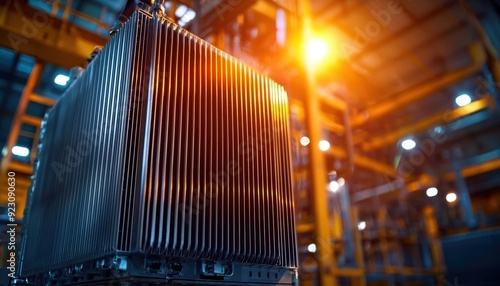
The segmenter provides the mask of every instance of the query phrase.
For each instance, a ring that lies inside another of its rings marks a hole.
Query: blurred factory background
[[[500,77],[500,1],[414,0],[177,0],[164,2],[166,14],[180,25],[266,74],[284,86],[288,93],[291,106],[294,175],[301,285],[498,285],[500,242],[500,115],[498,110]],[[43,115],[64,91],[69,79],[69,68],[85,65],[94,47],[107,43],[109,30],[126,1],[84,0],[1,0],[0,7],[0,143],[2,147],[2,228],[7,218],[6,172],[15,171],[17,180],[17,219],[21,221]],[[80,155],[75,150],[74,157],[53,165],[54,170],[71,167]],[[2,229],[2,252],[5,253],[6,229]]]

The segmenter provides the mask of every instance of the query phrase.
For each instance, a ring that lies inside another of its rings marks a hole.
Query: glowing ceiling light
[[[197,13],[193,10],[189,9],[181,18],[181,21],[185,22],[186,23],[187,23],[195,18],[196,14]]]
[[[54,83],[60,86],[66,86],[68,81],[69,81],[69,76],[61,74],[58,74],[54,79]]]
[[[309,244],[307,248],[310,253],[315,253],[317,251],[317,247],[316,244],[312,243],[310,244]]]
[[[402,141],[401,146],[406,150],[410,150],[416,147],[416,142],[414,140],[410,139],[404,139],[406,140]]]
[[[366,222],[364,221],[360,221],[358,224],[358,230],[364,230],[366,227]]]
[[[430,187],[432,188],[428,188],[426,191],[426,195],[429,197],[433,197],[437,195],[438,193],[438,189],[434,187]]]
[[[457,96],[455,100],[455,103],[459,106],[464,106],[470,104],[472,100],[470,96],[467,94],[462,94],[458,96]]]
[[[457,195],[454,193],[448,193],[446,196],[446,198],[447,202],[451,202],[449,203],[456,201],[457,199]]]
[[[329,183],[329,190],[334,193],[338,191],[340,187],[340,184],[336,181],[334,180]]]
[[[25,147],[18,146],[14,146],[12,149],[12,154],[22,157],[25,157],[29,155],[29,149]]]
[[[308,62],[311,62],[315,64],[320,62],[324,60],[327,54],[328,50],[328,46],[326,42],[324,40],[316,38],[312,38],[307,41],[305,48],[306,58]]]
[[[330,144],[329,142],[325,140],[321,140],[318,145],[320,150],[322,151],[326,151],[330,148]]]
[[[310,144],[310,140],[307,136],[303,136],[300,140],[300,144],[303,146],[308,146]]]
[[[184,16],[184,14],[188,11],[188,7],[184,5],[179,5],[181,6],[178,6],[175,12],[175,15],[179,18],[183,16]]]

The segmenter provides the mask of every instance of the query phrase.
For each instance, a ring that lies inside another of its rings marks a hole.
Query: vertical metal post
[[[493,88],[495,88],[497,93],[499,93],[500,91],[500,62],[497,58],[497,60],[492,59],[487,62],[493,78],[494,84]],[[498,97],[495,97],[497,100],[498,103]]]
[[[56,0],[52,2],[51,15],[53,16],[57,16],[57,14],[59,10],[60,5],[59,0]]]
[[[343,225],[343,240],[345,245],[346,259],[352,265],[353,269],[359,270],[358,274],[354,274],[350,275],[351,285],[356,286],[362,286],[366,285],[366,281],[364,273],[364,268],[362,258],[362,250],[360,234],[357,228],[358,219],[357,210],[354,212],[350,201],[349,186],[346,181],[339,191],[341,207],[341,213]]]
[[[387,227],[386,223],[387,217],[387,209],[381,206],[378,211],[377,218],[378,227],[378,231],[380,242],[380,248],[383,261],[383,268],[385,272],[390,274],[389,270],[392,268],[390,257],[390,251],[389,247]]]
[[[63,22],[66,22],[68,19],[71,12],[72,6],[72,0],[68,0],[65,5],[63,14],[62,18]]]
[[[177,18],[176,20],[175,12],[177,8],[177,2],[176,0],[172,0],[171,3],[169,14],[168,16],[174,21],[176,22]],[[201,15],[197,15],[197,17],[201,17]]]
[[[36,159],[38,148],[39,139],[41,128],[42,127],[38,126],[36,127],[36,131],[33,137],[33,143],[31,148],[30,157],[30,163],[33,165]]]
[[[354,245],[353,230],[353,221],[351,217],[352,213],[351,212],[351,206],[350,202],[349,191],[347,183],[344,183],[339,190],[340,202],[341,214],[343,225],[343,235],[345,246],[346,256],[349,263],[355,263]]]
[[[324,153],[320,150],[318,146],[321,139],[321,120],[319,99],[316,92],[316,86],[313,68],[306,62],[305,67],[306,80],[305,115],[306,126],[310,140],[309,149],[310,159],[311,181],[313,197],[313,206],[315,221],[315,238],[318,251],[317,255],[319,270],[319,285],[337,286],[338,282],[334,274],[334,270],[336,266],[333,249],[331,245],[331,241],[330,230],[328,226],[328,203],[326,190],[327,184],[327,172],[325,162]],[[299,2],[302,13],[301,17],[302,25],[302,40],[306,42],[311,32],[309,0],[301,0]]]
[[[98,33],[101,33],[105,25],[105,19],[108,14],[107,8],[108,7],[104,6],[101,11],[101,14],[98,23],[97,22],[98,28]]]
[[[0,175],[4,178],[7,176],[4,176],[8,171],[9,166],[12,159],[12,149],[17,142],[21,128],[22,124],[22,118],[25,114],[29,101],[34,89],[38,82],[41,76],[44,67],[43,63],[37,61],[34,65],[30,75],[24,89],[20,99],[16,113],[12,123],[10,132],[5,146],[6,150],[6,154],[2,160],[0,167]]]
[[[484,28],[476,15],[474,11],[468,4],[465,0],[458,0],[460,3],[462,8],[467,15],[470,23],[475,30],[485,48],[487,57],[487,64],[492,74],[494,81],[498,84],[500,84],[500,60],[497,53],[496,49],[489,36],[487,32]]]
[[[366,281],[364,273],[365,270],[363,256],[363,245],[362,241],[361,232],[357,228],[357,224],[359,220],[359,215],[358,217],[359,212],[356,206],[352,206],[351,211],[352,219],[353,223],[351,227],[354,229],[353,236],[354,252],[356,267],[361,270],[363,274],[359,277],[354,277],[352,280],[352,286],[366,286]]]
[[[193,0],[193,9],[196,14],[196,17],[193,19],[192,24],[192,31],[195,35],[199,34],[200,28],[201,10],[201,0]]]
[[[150,11],[152,12],[157,16],[163,16],[164,14],[164,10],[163,1],[161,0],[154,0]]]
[[[482,72],[484,76],[484,78],[479,77],[476,81],[477,87],[474,96],[487,96],[491,94],[495,100],[496,106],[500,106],[500,81],[496,81],[493,75],[492,70],[489,66],[484,67]]]
[[[442,253],[441,244],[439,237],[439,233],[438,226],[434,209],[431,205],[424,207],[422,212],[427,236],[432,264],[432,269],[436,276],[437,285],[442,285],[444,280],[444,265],[442,257]]]
[[[459,203],[462,209],[464,221],[469,228],[475,228],[477,225],[477,221],[475,217],[473,212],[469,193],[466,182],[462,174],[461,169],[461,165],[457,162],[452,162],[452,167],[455,179],[455,182],[458,193],[458,197]]]

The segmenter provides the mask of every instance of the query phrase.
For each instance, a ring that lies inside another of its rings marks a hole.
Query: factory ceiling
[[[338,1],[317,0],[309,2],[314,30],[330,39],[331,54],[335,57],[318,77],[319,89],[328,102],[336,102],[336,107],[326,104],[326,128],[342,138],[343,126],[338,121],[339,102],[347,106],[352,129],[357,168],[353,178],[356,190],[366,190],[396,180],[417,181],[426,176],[434,183],[436,177],[449,177],[451,163],[460,160],[470,168],[478,167],[467,173],[470,180],[475,182],[476,189],[482,189],[478,176],[484,173],[498,177],[499,116],[496,107],[499,101],[493,70],[497,59],[491,49],[500,47],[500,1],[468,1],[469,8],[463,6],[461,1],[451,0],[430,1],[422,0],[406,0]],[[4,145],[19,98],[35,61],[34,57],[17,53],[11,49],[0,48],[0,104],[0,143]],[[85,0],[72,0],[73,9],[102,22],[104,27],[80,18],[72,20],[75,24],[104,38],[125,1]],[[47,65],[36,92],[55,99],[64,89],[54,83],[55,76],[68,71],[69,67]],[[209,34],[215,26],[224,27],[219,14],[206,12],[199,18],[211,24],[198,27],[200,34]],[[29,4],[38,9],[52,7],[55,1],[29,0]],[[408,152],[401,147],[402,141],[408,137],[417,142],[416,148]],[[472,102],[460,107],[455,99],[462,94],[468,94]],[[292,1],[266,1],[272,4],[294,10]],[[224,20],[234,19],[239,10],[227,9]],[[29,106],[30,113],[44,114],[45,107]],[[193,1],[179,1],[191,7]],[[404,172],[405,164],[410,166],[411,172]],[[409,184],[420,191],[424,186]],[[477,20],[482,24],[479,29],[473,22]],[[448,184],[447,179],[440,179],[440,184]],[[260,10],[262,18],[270,16]],[[489,43],[480,33],[487,34]],[[346,155],[333,151],[334,156]],[[258,1],[247,1],[248,6]],[[188,29],[194,29],[193,25],[187,25]],[[467,9],[474,13],[472,18]],[[27,128],[26,132],[35,132]]]

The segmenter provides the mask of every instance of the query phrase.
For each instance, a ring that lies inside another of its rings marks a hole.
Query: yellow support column
[[[352,282],[352,286],[365,286],[366,284],[365,269],[363,255],[363,245],[361,236],[361,232],[358,230],[359,212],[357,207],[353,206],[351,210],[352,216],[352,221],[354,233],[353,237],[354,239],[354,249],[356,265],[356,268],[360,270],[362,274],[356,277],[353,277]]]
[[[10,132],[5,147],[5,154],[0,165],[0,180],[2,188],[6,185],[7,174],[12,166],[12,148],[16,145],[21,129],[22,124],[26,121],[27,116],[25,114],[35,87],[39,81],[44,68],[44,64],[37,61],[34,66],[21,96],[15,116],[12,123]],[[20,193],[16,193],[16,217],[20,218],[24,209],[25,202],[24,202],[26,194]],[[7,201],[5,192],[0,199],[0,202],[3,203]],[[31,168],[25,170],[28,176],[31,175]],[[20,179],[19,174],[16,177],[16,181]]]
[[[425,226],[427,234],[429,241],[429,245],[431,253],[431,257],[433,262],[433,271],[436,276],[437,285],[443,285],[445,280],[444,277],[445,268],[444,267],[444,263],[442,255],[441,243],[439,237],[439,233],[437,221],[435,216],[435,212],[432,206],[426,206],[423,210],[423,214]]]
[[[318,260],[319,272],[319,285],[337,286],[338,282],[335,275],[336,263],[332,246],[329,224],[328,203],[326,190],[327,184],[327,172],[325,164],[325,154],[320,150],[318,146],[321,139],[321,125],[322,119],[319,98],[316,92],[316,85],[313,67],[303,59],[305,63],[306,85],[305,109],[306,121],[306,126],[310,140],[309,148],[311,172],[311,178],[313,197],[313,206],[315,221],[315,237],[317,248],[316,259]],[[307,41],[311,34],[311,24],[309,4],[308,0],[300,1],[302,28],[302,40]]]

